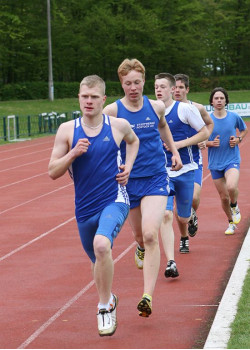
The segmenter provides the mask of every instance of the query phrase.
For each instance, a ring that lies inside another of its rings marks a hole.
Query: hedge
[[[48,82],[24,82],[24,83],[0,85],[0,101],[17,100],[48,99]],[[212,77],[194,78],[190,77],[190,83],[192,92],[197,92],[208,91],[217,86],[221,86],[230,91],[235,90],[250,90],[250,77],[246,76],[221,76],[219,77]],[[79,82],[54,82],[54,98],[71,98],[77,96],[79,89]],[[106,81],[106,94],[109,96],[119,96],[123,94],[120,82],[116,82]],[[154,80],[147,80],[144,89],[144,93],[150,95],[154,94]]]

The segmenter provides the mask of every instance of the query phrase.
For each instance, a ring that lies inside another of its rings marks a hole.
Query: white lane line
[[[75,217],[75,216],[56,226],[50,230],[44,233],[23,245],[19,247],[5,255],[0,258],[0,262],[8,258],[14,254],[20,251],[29,246],[35,242],[48,235],[58,229],[67,224],[76,218]]]
[[[42,332],[43,332],[55,321],[70,307],[83,295],[94,285],[94,280],[93,280],[88,284],[73,297],[61,308],[50,318],[39,328],[28,338],[16,349],[23,349],[30,345],[35,339],[39,337]],[[135,246],[136,242],[134,242],[125,250],[114,260],[114,264],[116,263],[125,255]]]
[[[210,171],[203,179],[202,182],[206,181],[211,175]]]
[[[36,154],[47,151],[52,149],[52,147],[48,148],[47,148],[40,150],[28,153],[22,153],[22,154],[9,157],[8,158],[0,159],[0,162],[5,161],[6,161],[17,158],[28,156],[34,154]]]
[[[44,176],[42,175],[48,174],[48,171],[46,171],[46,172],[35,175],[21,180],[14,182],[1,186],[0,185],[0,189],[1,189],[14,185],[19,184],[26,181],[33,179],[37,177]]]
[[[44,144],[52,143],[53,146],[53,139],[51,143],[51,141],[36,143],[33,142],[26,146],[23,146],[23,143],[18,145],[20,145],[20,147],[15,147],[17,148],[12,147],[10,147],[14,145],[12,143],[11,146],[8,148],[3,150],[2,148],[4,147],[1,147],[1,154],[8,152],[18,151],[22,150],[26,148],[31,148],[31,147],[33,148],[37,146],[46,145]]]
[[[199,304],[201,305],[197,304],[183,304],[185,305],[179,304],[181,305],[174,305],[176,308],[176,306],[179,307],[177,306],[182,307],[218,307],[218,304]]]
[[[0,212],[0,216],[1,215],[5,213],[10,211],[27,204],[44,197],[49,195],[66,188],[73,185],[73,181],[72,183],[66,185],[58,188],[55,190],[51,191],[39,196],[35,197],[32,199],[21,203],[17,205],[10,208],[4,210]]]
[[[205,343],[204,349],[226,349],[231,333],[231,328],[230,326],[234,319],[237,313],[237,306],[242,293],[242,289],[247,272],[250,266],[250,255],[249,251],[250,243],[250,228],[249,228],[239,254],[237,260],[230,278],[222,298],[215,317],[211,328]]]
[[[0,170],[0,172],[4,172],[17,169],[18,168],[23,167],[28,165],[32,165],[43,161],[46,160],[48,161],[49,160],[48,156],[47,158],[40,159],[36,161],[31,162],[22,164],[14,167],[8,168],[7,168]]]

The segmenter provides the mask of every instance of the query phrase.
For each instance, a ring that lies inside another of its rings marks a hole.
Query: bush
[[[39,81],[40,82],[27,82],[16,84],[7,84],[0,86],[0,101],[17,100],[25,100],[48,99],[48,83]],[[250,78],[247,76],[220,76],[216,77],[210,77],[196,78],[190,77],[190,85],[192,92],[200,92],[209,91],[218,86],[221,86],[228,90],[250,90]],[[70,98],[78,96],[79,86],[79,82],[54,82],[54,98]],[[114,82],[110,81],[106,81],[106,92],[107,96],[120,96],[124,94],[119,81]],[[144,91],[145,95],[154,95],[154,80],[147,80],[145,84]]]

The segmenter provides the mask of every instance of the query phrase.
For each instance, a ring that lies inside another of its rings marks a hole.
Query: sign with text
[[[250,117],[250,102],[245,102],[247,103],[229,103],[226,107],[226,109],[230,111],[235,112],[242,117]],[[214,108],[213,107],[209,105],[205,105],[204,107],[205,107],[208,113],[209,113],[213,112]]]

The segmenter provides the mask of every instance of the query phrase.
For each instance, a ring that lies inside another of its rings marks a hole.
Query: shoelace
[[[144,259],[145,251],[142,251],[137,248],[137,252],[136,250],[137,255],[141,261],[142,260]]]
[[[239,209],[238,208],[234,208],[233,206],[232,210],[233,214],[235,214],[236,215],[240,213]]]
[[[102,322],[104,327],[105,321],[105,314],[107,318],[108,316],[108,324],[112,323],[111,322],[111,316],[109,311],[107,310],[101,309],[103,310],[99,310],[99,314],[100,313],[102,317]]]

